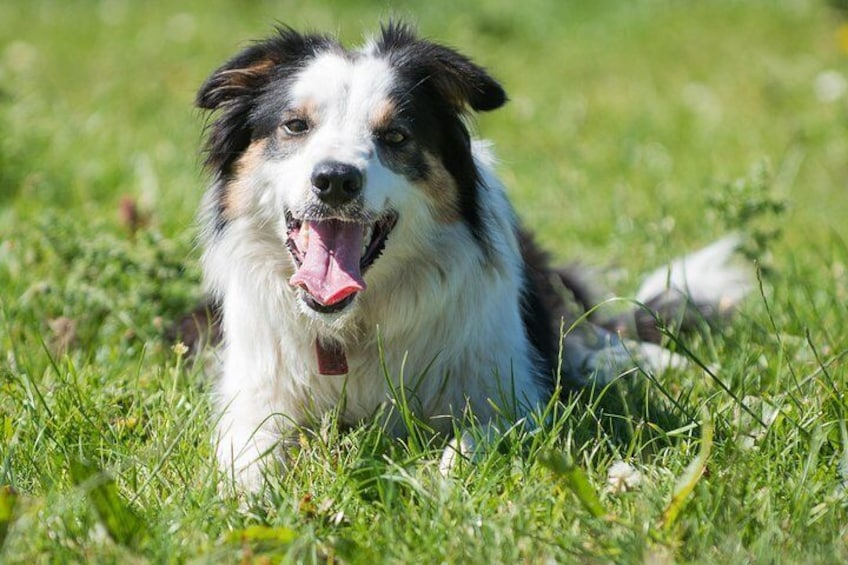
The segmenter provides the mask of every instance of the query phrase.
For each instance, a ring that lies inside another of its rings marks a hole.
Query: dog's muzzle
[[[398,216],[395,212],[389,212],[380,216],[376,221],[366,222],[357,219],[337,218],[296,218],[290,213],[286,213],[287,229],[287,245],[296,266],[296,271],[289,281],[292,286],[302,289],[304,302],[314,310],[323,313],[333,313],[341,311],[352,302],[356,294],[365,290],[366,286],[363,275],[383,252],[389,235],[396,224]]]

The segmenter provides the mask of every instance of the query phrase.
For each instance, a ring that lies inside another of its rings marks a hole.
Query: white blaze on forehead
[[[351,59],[335,53],[328,53],[319,56],[300,73],[291,91],[295,105],[307,103],[317,110],[321,122],[320,126],[332,124],[334,128],[358,128],[366,125],[390,94],[394,81],[394,73],[391,66],[385,59],[367,55]]]
[[[302,108],[312,122],[312,129],[294,158],[286,165],[290,169],[278,178],[303,179],[299,182],[287,183],[288,207],[297,209],[310,197],[311,175],[315,164],[327,160],[337,161],[353,165],[365,172],[366,180],[363,195],[365,208],[377,215],[389,208],[402,209],[409,192],[401,189],[405,184],[405,180],[385,166],[377,155],[373,128],[384,126],[393,91],[397,84],[396,71],[386,59],[372,53],[344,54],[330,52],[318,56],[298,73],[289,91],[293,109]],[[299,190],[290,186],[300,186]]]

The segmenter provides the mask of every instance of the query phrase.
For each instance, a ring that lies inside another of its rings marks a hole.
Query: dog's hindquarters
[[[548,280],[539,283],[548,297],[546,301],[552,313],[550,320],[552,334],[562,338],[556,343],[561,350],[560,364],[562,384],[565,389],[581,388],[591,383],[604,384],[638,366],[658,370],[685,365],[683,358],[660,346],[665,332],[686,333],[707,328],[715,328],[728,317],[753,286],[753,277],[750,270],[732,260],[741,243],[740,235],[732,234],[698,251],[676,259],[648,275],[636,294],[633,307],[611,316],[604,314],[600,299],[585,271],[574,265],[548,270]]]

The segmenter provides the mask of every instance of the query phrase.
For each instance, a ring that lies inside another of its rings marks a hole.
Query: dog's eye
[[[293,119],[284,123],[283,127],[286,133],[290,135],[300,135],[304,134],[308,132],[310,128],[308,122],[302,119]]]
[[[391,146],[399,146],[405,143],[408,139],[408,135],[403,130],[397,129],[389,129],[379,133],[380,140],[384,143]]]

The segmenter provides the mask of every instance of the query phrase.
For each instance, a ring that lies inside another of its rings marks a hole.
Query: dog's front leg
[[[264,470],[273,462],[281,440],[285,433],[280,427],[281,418],[270,411],[257,410],[256,404],[235,396],[223,409],[217,425],[217,440],[216,451],[220,469],[225,475],[225,480],[235,484],[239,489],[249,492],[258,492],[264,483]]]

